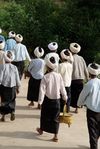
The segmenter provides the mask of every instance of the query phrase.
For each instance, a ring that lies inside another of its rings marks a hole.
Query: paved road
[[[59,136],[59,142],[56,143],[49,140],[52,138],[52,134],[45,133],[41,136],[38,135],[35,128],[39,126],[39,123],[40,111],[36,109],[37,104],[35,104],[34,108],[30,108],[26,105],[28,105],[28,101],[26,100],[27,88],[28,79],[22,79],[22,85],[20,93],[17,97],[16,102],[16,117],[15,121],[10,121],[9,119],[9,115],[7,115],[6,120],[6,122],[0,122],[0,149],[88,149],[89,144],[88,141],[88,135],[86,121],[85,113],[85,109],[80,109],[80,110],[79,114],[75,114],[73,113],[73,123],[69,129],[66,124],[62,124],[60,125]],[[99,147],[100,145],[100,139],[99,141]],[[73,109],[71,109],[72,111],[73,112]]]

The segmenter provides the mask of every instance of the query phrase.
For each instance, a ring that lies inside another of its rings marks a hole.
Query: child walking
[[[66,103],[67,101],[67,94],[64,85],[63,80],[60,74],[56,72],[55,71],[55,70],[58,65],[58,64],[55,57],[52,56],[47,59],[46,58],[47,74],[46,73],[41,81],[40,87],[39,98],[38,102],[41,106],[41,113],[40,124],[40,128],[37,128],[37,131],[40,135],[43,134],[43,131],[54,134],[54,138],[53,136],[52,141],[57,142],[58,140],[59,123],[60,107],[60,94],[62,94],[63,99]]]
[[[62,62],[59,64],[59,72],[61,75],[63,79],[65,88],[68,96],[67,105],[67,112],[71,111],[70,110],[71,95],[71,86],[70,88],[71,84],[72,77],[73,63],[73,57],[71,53],[68,49],[63,49],[65,50],[62,50],[60,54]],[[61,106],[61,111],[62,113],[63,109],[64,104],[62,100],[60,101],[61,103],[60,102]]]
[[[44,52],[43,48],[39,47],[36,47],[34,51],[34,54],[35,58],[33,59],[32,60],[28,68],[28,70],[31,76],[30,77],[28,84],[27,100],[30,101],[29,106],[34,106],[34,102],[37,102],[38,101],[39,91],[40,84],[41,80],[42,79],[44,75],[44,71],[45,63],[43,59],[41,58],[44,54]],[[37,108],[39,108],[38,105]]]
[[[11,121],[15,120],[15,110],[16,102],[15,100],[16,96],[16,92],[19,93],[19,89],[20,85],[21,85],[19,76],[18,72],[17,67],[10,63],[6,63],[3,71],[3,77],[1,85],[1,91],[2,89],[1,96],[1,101],[0,112],[2,116],[1,119],[1,121],[5,121],[5,115],[10,113],[11,115],[10,119]],[[12,57],[12,53],[11,51],[7,51],[7,55],[10,59]]]

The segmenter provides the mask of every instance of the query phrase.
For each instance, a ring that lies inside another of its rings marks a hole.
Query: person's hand
[[[41,109],[41,105],[39,103],[38,105],[38,109]]]
[[[17,87],[16,89],[16,93],[18,94],[19,93],[19,89]]]

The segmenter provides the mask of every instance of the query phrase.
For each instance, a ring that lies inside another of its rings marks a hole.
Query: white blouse
[[[63,80],[60,74],[55,72],[51,72],[47,74],[46,74],[41,81],[39,94],[39,98],[38,103],[41,104],[42,104],[42,103],[44,99],[45,95],[51,100],[56,99],[60,99],[60,95],[62,95],[63,100],[67,101],[67,95],[64,85]]]

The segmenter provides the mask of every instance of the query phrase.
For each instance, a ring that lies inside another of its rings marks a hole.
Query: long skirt
[[[41,111],[40,126],[41,130],[43,130],[43,131],[55,134],[58,134],[59,126],[59,122],[60,108],[60,99],[50,99],[47,97],[45,97],[42,105]]]
[[[83,80],[72,80],[71,87],[71,104],[70,105],[75,108],[77,108],[77,103],[79,95],[83,88]]]
[[[8,114],[12,112],[15,112],[15,108],[16,102],[15,103],[16,93],[16,88],[15,87],[9,88],[11,87],[6,87],[2,86],[1,101],[0,112],[2,115],[5,114],[3,115]]]
[[[27,100],[32,101],[36,101],[37,102],[38,101],[39,91],[41,79],[38,79],[40,80],[35,79],[31,76],[28,83],[28,89],[27,96]]]
[[[93,149],[97,149],[98,147],[98,140],[100,136],[100,111],[99,113],[92,111],[88,109],[87,110],[87,122],[89,134],[90,144],[90,148]]]
[[[71,111],[70,110],[70,106],[71,98],[71,88],[69,87],[65,87],[67,93],[68,99],[66,104],[67,106],[67,112]],[[63,112],[63,109],[65,102],[62,98],[62,97],[61,95],[60,104],[60,112]]]
[[[24,72],[25,62],[23,61],[20,61],[16,62],[12,62],[12,64],[13,64],[17,67],[20,79],[22,78]]]

